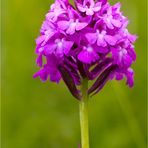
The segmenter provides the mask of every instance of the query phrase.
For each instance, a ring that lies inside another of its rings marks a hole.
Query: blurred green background
[[[63,82],[58,85],[49,82],[41,83],[39,79],[33,79],[32,76],[38,69],[35,63],[36,54],[34,54],[35,40],[39,33],[39,29],[52,1],[54,0],[3,0],[2,3],[2,77],[2,120],[1,124],[2,136],[1,135],[2,148],[76,148],[80,142],[79,115],[78,110],[78,102],[71,96]],[[146,32],[147,28],[146,5],[146,0],[120,0],[125,15],[129,17],[130,21],[129,29],[132,33],[136,33],[139,37],[136,43],[137,60],[133,67],[135,71],[135,85],[133,89],[129,89],[125,84],[125,81],[119,82],[113,81],[108,83],[102,91],[90,100],[89,107],[90,131],[90,148],[146,148],[146,112],[147,102],[146,98],[147,80],[147,55],[146,46],[147,36]],[[117,2],[116,0],[112,0],[111,3]]]

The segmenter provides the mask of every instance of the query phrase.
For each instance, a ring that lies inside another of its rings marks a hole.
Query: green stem
[[[80,120],[81,136],[81,148],[89,148],[89,132],[88,117],[88,96],[87,92],[88,88],[88,81],[87,79],[83,79],[81,91],[82,91],[82,99],[79,104]]]

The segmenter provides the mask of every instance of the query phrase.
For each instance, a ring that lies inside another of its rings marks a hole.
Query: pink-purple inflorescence
[[[80,91],[76,87],[81,84],[82,78],[86,78],[89,80],[95,80],[94,84],[88,89],[88,94],[94,93],[94,94],[100,91],[107,81],[113,79],[120,80],[126,77],[128,86],[132,88],[134,81],[133,79],[134,73],[130,66],[136,59],[136,55],[133,44],[136,40],[137,36],[130,34],[127,29],[127,26],[129,22],[127,17],[123,16],[122,12],[120,10],[121,5],[118,3],[112,6],[105,0],[75,0],[75,6],[73,6],[66,0],[56,0],[54,4],[52,4],[49,11],[46,16],[46,18],[42,25],[39,36],[36,40],[36,52],[38,56],[36,61],[38,66],[41,68],[34,76],[35,77],[39,76],[43,82],[50,78],[50,80],[58,83],[62,78],[68,87],[73,96],[74,96],[78,99],[81,99]],[[46,59],[46,63],[42,61],[44,57]]]

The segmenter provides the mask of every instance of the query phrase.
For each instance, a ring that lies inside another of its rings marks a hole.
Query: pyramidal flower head
[[[132,63],[136,60],[136,54],[134,50],[134,44],[138,36],[130,34],[127,28],[129,22],[127,16],[126,18],[120,10],[121,4],[117,3],[113,6],[108,3],[107,0],[75,0],[75,6],[73,6],[66,0],[55,0],[54,4],[52,4],[41,27],[40,34],[36,41],[36,53],[38,56],[36,61],[40,69],[33,77],[39,77],[43,81],[50,80],[57,83],[62,79],[65,83],[74,97],[80,100],[81,98],[81,93],[77,86],[81,84],[83,78],[87,78],[89,80],[94,80],[93,84],[88,90],[88,94],[96,94],[101,90],[108,80],[116,79],[117,80],[122,80],[125,76],[127,81],[126,83],[131,88],[134,84],[134,72],[131,67]]]

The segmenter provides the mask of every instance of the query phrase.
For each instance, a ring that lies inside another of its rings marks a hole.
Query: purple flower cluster
[[[51,81],[58,83],[62,78],[68,87],[71,92],[76,98],[81,99],[80,91],[76,87],[81,84],[81,80],[85,77],[89,80],[95,80],[94,84],[88,89],[88,94],[95,93],[99,92],[108,80],[113,79],[120,80],[126,77],[127,79],[127,84],[132,88],[134,81],[133,79],[134,73],[130,66],[136,59],[136,55],[133,44],[136,40],[137,36],[130,34],[127,29],[128,21],[127,17],[123,16],[122,12],[120,10],[120,2],[112,6],[105,0],[75,0],[75,6],[71,5],[67,0],[56,0],[54,4],[52,4],[49,11],[46,16],[46,18],[42,25],[40,32],[40,36],[36,40],[37,45],[36,50],[38,57],[36,61],[39,67],[42,68],[33,76],[35,77],[39,76],[42,81],[47,81],[49,77]],[[43,56],[46,60],[46,62],[43,62]]]

